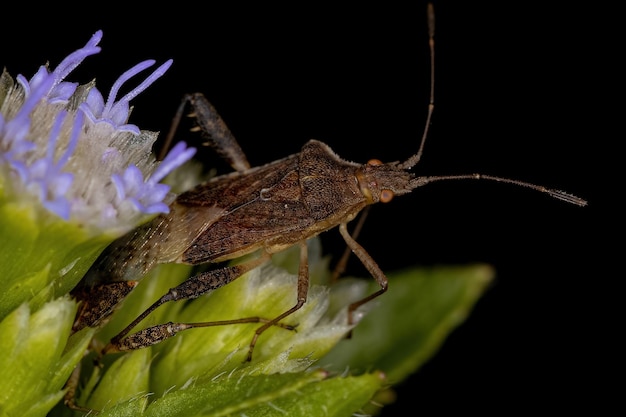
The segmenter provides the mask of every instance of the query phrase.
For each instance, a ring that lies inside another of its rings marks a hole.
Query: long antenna
[[[423,133],[417,153],[412,156],[398,167],[402,169],[410,169],[418,163],[422,155],[431,122],[432,116],[434,109],[434,97],[435,75],[435,43],[434,39],[435,31],[435,16],[433,4],[428,2],[427,11],[428,28],[429,38],[430,62],[430,96],[427,117]]]
[[[560,190],[551,189],[546,187],[518,180],[494,176],[475,173],[475,174],[450,175],[442,176],[434,176],[416,177],[411,182],[411,187],[419,187],[432,182],[447,180],[461,180],[465,179],[484,180],[489,180],[498,182],[507,183],[528,188],[545,193],[554,198],[583,207],[589,203],[586,200]]]
[[[560,190],[551,189],[546,187],[518,180],[476,173],[472,174],[433,176],[417,177],[411,181],[412,188],[422,186],[432,182],[447,180],[480,179],[507,183],[528,188],[545,193],[554,198],[573,204],[580,206],[585,206],[588,204],[586,200]],[[435,15],[432,3],[428,3],[427,12],[429,37],[430,59],[430,97],[426,122],[418,151],[404,162],[397,166],[402,169],[409,169],[415,166],[420,160],[422,156],[430,125],[434,108],[435,63],[435,43],[434,39],[435,29]]]

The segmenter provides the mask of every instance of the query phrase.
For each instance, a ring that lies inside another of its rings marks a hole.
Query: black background
[[[464,410],[505,413],[510,410],[573,411],[588,407],[597,411],[611,398],[603,371],[612,372],[609,350],[614,329],[604,325],[610,320],[608,295],[615,293],[620,274],[600,272],[611,262],[610,237],[620,239],[621,222],[609,222],[601,191],[611,179],[608,141],[624,139],[602,131],[611,120],[610,111],[601,114],[600,90],[606,80],[603,31],[611,11],[570,4],[562,7],[528,2],[461,2],[436,4],[436,109],[424,156],[415,171],[422,176],[479,172],[522,180],[564,190],[590,200],[590,207],[580,208],[522,188],[487,182],[460,181],[431,184],[389,204],[374,206],[360,240],[386,272],[412,265],[460,264],[477,261],[494,264],[498,278],[466,322],[452,334],[434,358],[398,389],[398,403],[385,409],[382,415],[398,415],[401,407],[426,415]],[[21,73],[29,77],[48,59],[53,67],[69,53],[82,46],[96,29],[103,29],[102,53],[88,58],[68,79],[85,83],[95,76],[100,90],[106,92],[118,75],[142,59],[155,58],[159,64],[171,57],[175,63],[164,77],[132,102],[136,107],[130,121],[149,130],[166,130],[183,93],[201,91],[217,107],[255,166],[294,153],[311,137],[327,142],[342,158],[362,163],[373,157],[386,161],[404,159],[416,151],[424,127],[429,91],[429,59],[424,1],[405,6],[372,4],[341,8],[317,3],[282,6],[225,6],[208,2],[201,11],[183,2],[134,14],[108,3],[98,12],[58,10],[43,13],[46,25],[27,23],[23,8],[2,12],[6,20],[11,14],[19,30],[2,24],[0,62],[14,76]],[[324,250],[339,255],[344,245],[337,231],[323,234]],[[350,267],[354,274],[366,275],[355,260]],[[207,155],[207,164],[217,163],[215,156]]]

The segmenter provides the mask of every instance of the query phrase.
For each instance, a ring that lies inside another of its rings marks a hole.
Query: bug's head
[[[386,203],[392,200],[394,196],[401,195],[411,192],[415,188],[420,185],[416,181],[415,175],[409,171],[400,164],[396,162],[390,163],[382,163],[380,160],[372,159],[358,169],[356,173],[356,177],[361,191],[366,198],[369,204],[380,202]]]

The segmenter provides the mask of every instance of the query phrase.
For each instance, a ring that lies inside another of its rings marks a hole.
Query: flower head
[[[106,101],[93,82],[82,86],[65,80],[86,57],[100,52],[99,44],[103,31],[97,31],[83,47],[70,54],[54,70],[42,65],[30,80],[19,74],[14,83],[6,71],[2,75],[2,86],[8,86],[0,94],[0,174],[14,199],[33,199],[51,213],[65,220],[75,222],[88,228],[123,231],[130,229],[145,216],[168,211],[167,200],[170,187],[158,182],[193,156],[195,150],[182,144],[175,147],[162,164],[158,164],[151,151],[157,136],[155,132],[143,131],[128,121],[130,113],[130,101],[161,77],[172,64],[172,60],[166,61],[128,93],[117,99],[120,88],[130,79],[155,64],[154,60],[143,61],[122,74],[112,87]]]
[[[63,81],[87,56],[100,52],[101,48],[97,46],[102,37],[102,31],[97,31],[87,43],[84,47],[79,49],[66,57],[51,73],[46,66],[41,66],[35,75],[28,82],[22,74],[17,75],[17,81],[22,87],[28,97],[31,91],[43,86],[40,91],[45,95],[49,102],[56,103],[66,103],[74,93],[78,84],[69,82]]]
[[[129,101],[135,97],[149,86],[158,78],[164,74],[167,69],[171,66],[172,60],[167,61],[159,67],[145,80],[136,88],[117,101],[115,99],[119,90],[123,83],[135,75],[154,64],[155,60],[146,60],[136,65],[132,68],[124,73],[114,84],[105,103],[102,95],[95,87],[90,90],[85,101],[79,107],[88,117],[92,123],[97,123],[106,122],[114,129],[120,131],[127,131],[137,135],[141,132],[137,126],[130,124],[125,124],[128,119],[130,111]]]
[[[65,164],[71,155],[76,145],[79,131],[83,121],[82,115],[78,114],[74,121],[73,129],[68,146],[57,162],[54,157],[54,151],[63,120],[67,116],[67,111],[60,111],[51,130],[47,151],[45,156],[35,161],[29,166],[17,160],[12,164],[19,175],[23,185],[31,194],[38,195],[43,206],[63,219],[68,220],[70,213],[70,204],[64,196],[69,189],[73,181],[73,174],[62,170]]]
[[[164,177],[176,167],[190,158],[195,152],[195,148],[188,148],[184,142],[179,142],[169,153],[152,175],[145,182],[139,168],[134,165],[129,166],[122,175],[113,174],[112,179],[116,187],[119,199],[129,201],[140,211],[148,214],[163,212],[169,212],[168,206],[162,202],[169,191],[170,187],[165,184],[159,183]]]

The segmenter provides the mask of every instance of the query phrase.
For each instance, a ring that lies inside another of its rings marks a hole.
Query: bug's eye
[[[367,165],[376,166],[384,164],[379,160],[377,159],[370,159],[367,163]]]
[[[387,203],[387,202],[391,201],[394,196],[394,192],[392,190],[386,189],[382,189],[384,190],[381,190],[379,201],[383,203]]]

